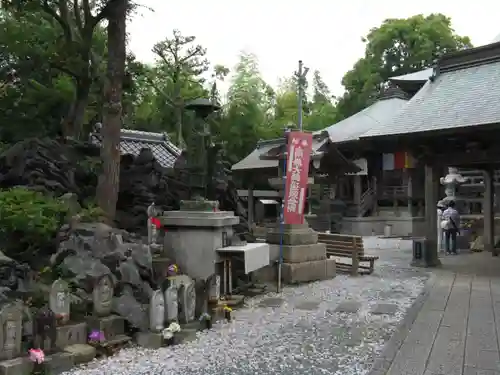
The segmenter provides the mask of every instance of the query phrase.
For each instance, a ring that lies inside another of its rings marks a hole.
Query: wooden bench
[[[336,264],[337,270],[341,272],[347,272],[352,275],[365,274],[371,274],[374,270],[374,262],[380,258],[377,256],[368,256],[364,254],[363,240],[361,236],[357,236],[336,234],[318,233],[318,242],[326,244],[326,252],[327,256],[346,258],[350,258],[352,262],[351,264],[338,262]]]

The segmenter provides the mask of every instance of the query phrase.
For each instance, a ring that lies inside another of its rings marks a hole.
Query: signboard
[[[311,151],[312,151],[312,134],[296,131],[289,133],[288,140],[288,146],[285,195],[284,210],[284,220],[285,224],[302,224],[304,217],[304,210],[308,180],[308,174]]]

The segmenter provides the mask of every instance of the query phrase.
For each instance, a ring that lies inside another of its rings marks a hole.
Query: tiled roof
[[[429,78],[433,73],[433,68],[429,68],[423,70],[403,75],[391,77],[390,76],[389,80],[394,82],[403,81],[427,81]]]
[[[381,99],[372,105],[357,113],[335,124],[328,127],[323,130],[328,132],[331,142],[338,143],[357,140],[367,132],[380,128],[406,105],[407,100],[400,97],[389,97]]]
[[[267,140],[258,142],[256,148],[248,155],[237,163],[233,165],[231,169],[234,171],[238,171],[269,168],[278,168],[278,160],[274,159],[260,158],[270,152],[278,154],[280,150],[279,149],[284,143],[284,138],[278,138],[280,139]],[[320,152],[320,148],[324,145],[325,141],[323,139],[319,140],[318,137],[313,137],[313,149],[312,156]]]
[[[268,160],[260,159],[260,156],[266,154],[267,152],[281,144],[282,140],[278,139],[272,139],[274,140],[263,141],[259,141],[255,149],[248,155],[237,163],[233,164],[231,169],[234,171],[256,169],[260,169],[278,167],[278,160]]]
[[[166,168],[172,168],[176,160],[183,151],[173,144],[167,134],[139,131],[134,130],[122,129],[121,134],[120,150],[121,154],[130,154],[137,156],[143,148],[149,148],[160,165]],[[98,132],[90,133],[90,138],[91,142],[97,145],[101,145],[101,136]]]
[[[486,64],[472,64],[462,69],[444,70],[433,79],[427,82],[423,87],[396,116],[379,127],[374,128],[363,135],[362,138],[415,133],[500,123],[500,61]]]

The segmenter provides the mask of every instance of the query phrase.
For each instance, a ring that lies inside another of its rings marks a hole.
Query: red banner
[[[284,208],[284,220],[285,224],[302,224],[304,217],[304,208],[306,201],[306,197],[310,157],[312,149],[312,134],[296,131],[289,133],[288,140],[287,169],[286,172],[286,186]]]

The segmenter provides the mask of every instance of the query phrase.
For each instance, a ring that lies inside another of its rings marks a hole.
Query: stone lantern
[[[440,178],[440,182],[445,188],[445,197],[439,201],[437,205],[439,210],[445,210],[451,200],[455,202],[455,207],[459,213],[463,213],[465,208],[463,199],[458,194],[460,186],[469,181],[459,173],[457,167],[449,167],[447,175]],[[442,216],[438,213],[438,236],[437,241],[439,250],[443,250],[443,230],[441,227]],[[460,249],[469,248],[468,240],[459,235],[457,238],[457,247]],[[460,223],[456,223],[457,226],[460,226]]]
[[[208,122],[206,120],[209,115],[220,109],[220,106],[205,98],[199,98],[187,103],[185,109],[194,111],[195,115],[195,119],[194,126],[191,133],[187,148],[187,163],[188,183],[190,190],[190,201],[202,203],[206,197],[208,183],[207,178],[208,169],[207,162],[207,142],[210,142],[210,130]],[[187,202],[182,202],[189,206]]]

